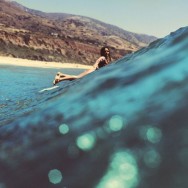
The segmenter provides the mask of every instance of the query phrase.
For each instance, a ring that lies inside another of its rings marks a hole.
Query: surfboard
[[[52,90],[58,88],[60,86],[52,86],[54,87],[45,88],[39,91],[40,92],[42,92]]]

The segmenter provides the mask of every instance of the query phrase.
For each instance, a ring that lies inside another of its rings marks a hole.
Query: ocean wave
[[[153,42],[147,47],[142,49],[90,74],[79,80],[69,82],[65,85],[45,93],[40,108],[25,117],[19,117],[13,122],[0,128],[1,149],[0,158],[0,183],[6,187],[33,187],[59,187],[82,188],[88,187],[105,188],[135,187],[144,188],[188,187],[187,174],[188,170],[187,163],[187,119],[188,106],[187,102],[188,90],[187,84],[188,78],[188,70],[187,66],[188,58],[188,27],[180,29],[166,37]]]

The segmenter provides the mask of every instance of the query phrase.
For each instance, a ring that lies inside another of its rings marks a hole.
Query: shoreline
[[[17,58],[12,57],[0,56],[0,66],[2,65],[6,65],[21,66],[28,67],[45,68],[65,68],[82,69],[88,69],[92,67],[93,66],[87,65],[78,64],[74,63],[70,63],[54,62],[49,62],[34,60],[25,59]]]

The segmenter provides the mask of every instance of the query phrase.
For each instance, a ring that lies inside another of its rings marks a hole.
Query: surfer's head
[[[111,61],[110,51],[109,47],[105,46],[103,47],[102,47],[100,51],[100,55],[103,56],[110,61]]]

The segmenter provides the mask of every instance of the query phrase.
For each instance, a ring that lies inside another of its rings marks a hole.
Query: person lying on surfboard
[[[70,81],[81,78],[82,77],[102,67],[107,65],[111,62],[111,58],[110,51],[109,47],[105,46],[106,47],[102,47],[100,51],[100,55],[101,55],[96,61],[94,65],[93,65],[91,69],[89,69],[78,75],[72,75],[64,74],[60,72],[57,73],[53,82],[54,85],[62,81],[66,80],[70,80]]]

